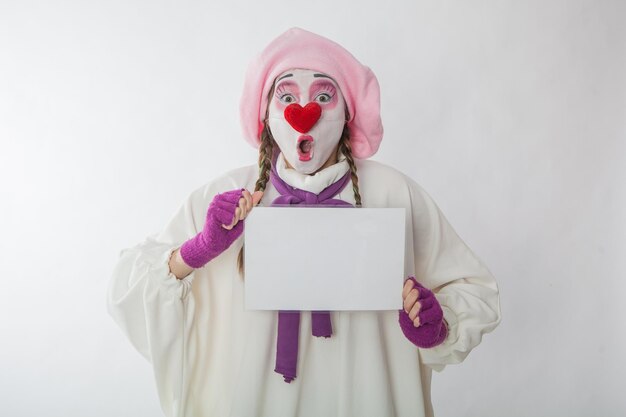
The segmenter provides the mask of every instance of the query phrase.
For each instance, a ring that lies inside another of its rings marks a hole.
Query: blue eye
[[[285,94],[281,96],[280,95],[280,100],[285,103],[293,103],[296,101],[295,97],[291,94]]]
[[[327,93],[321,93],[316,97],[316,101],[318,101],[322,103],[326,103],[330,101],[332,98],[332,96]]]

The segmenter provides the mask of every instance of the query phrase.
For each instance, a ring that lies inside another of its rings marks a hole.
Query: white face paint
[[[304,174],[312,174],[321,168],[331,156],[341,137],[345,121],[345,102],[337,83],[328,76],[315,71],[303,69],[293,69],[279,75],[275,84],[274,93],[269,102],[269,126],[273,136],[288,163],[297,171]]]

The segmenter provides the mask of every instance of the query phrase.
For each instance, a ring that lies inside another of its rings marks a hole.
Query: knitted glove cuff
[[[244,222],[240,221],[230,230],[225,229],[222,224],[230,224],[235,215],[235,211],[238,206],[238,201],[242,194],[243,189],[238,189],[223,193],[215,196],[208,209],[204,229],[194,237],[185,242],[182,246],[180,252],[182,258],[186,264],[193,268],[200,268],[223,252],[242,234],[244,227]]]

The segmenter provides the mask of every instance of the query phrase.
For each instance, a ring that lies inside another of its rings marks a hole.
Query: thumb
[[[255,191],[252,195],[252,199],[253,207],[257,205],[260,201],[262,198],[264,192],[262,191]]]

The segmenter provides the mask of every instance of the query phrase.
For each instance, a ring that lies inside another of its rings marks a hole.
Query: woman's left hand
[[[402,293],[403,301],[403,309],[399,313],[399,320],[401,328],[406,337],[413,343],[419,347],[432,347],[442,343],[447,335],[447,327],[444,322],[443,311],[434,293],[417,282],[413,276],[406,280]]]
[[[433,304],[437,303],[437,305],[433,314],[429,314],[428,321],[432,323],[432,319],[439,320],[443,319],[443,315],[437,314],[441,310],[436,299],[431,291],[427,289],[420,284],[412,277],[406,280],[402,293],[404,311],[408,314],[415,327],[418,327],[425,322],[420,319],[420,313],[424,312],[421,319],[425,318],[426,311],[432,308]]]

